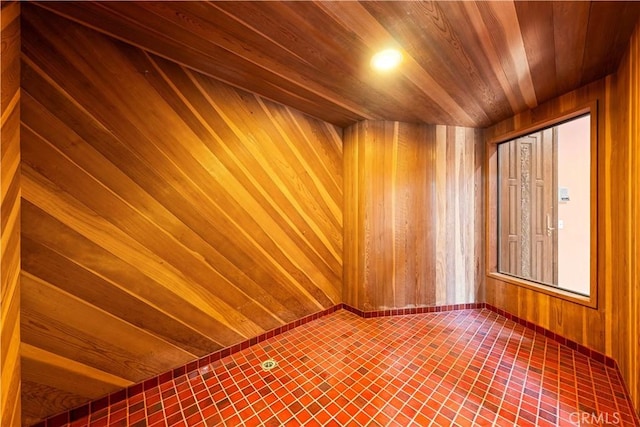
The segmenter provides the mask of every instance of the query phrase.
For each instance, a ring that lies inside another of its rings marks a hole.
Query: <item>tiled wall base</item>
[[[67,412],[59,414],[37,424],[33,427],[59,427],[87,416],[93,413],[130,398],[159,385],[184,375],[256,344],[309,322],[343,309],[365,318],[433,313],[457,310],[474,309],[481,309],[485,308],[537,332],[595,360],[617,369],[615,360],[556,334],[551,331],[534,324],[486,303],[474,303],[427,307],[422,307],[373,311],[363,311],[342,303],[340,303],[323,311],[310,315],[230,347],[221,350],[145,381],[126,388]]]
[[[364,318],[370,318],[390,316],[420,314],[442,312],[469,309],[481,309],[485,307],[485,303],[469,303],[465,304],[462,304],[439,306],[417,307],[413,308],[393,309],[374,311],[363,311],[345,304],[340,304],[342,308]]]
[[[494,312],[534,331],[558,342],[576,351],[610,367],[615,367],[617,370],[617,364],[615,360],[603,354],[570,340],[547,329],[526,320],[520,318],[512,314],[488,304],[483,304],[484,308]]]
[[[634,404],[631,400],[629,391],[626,384],[623,379],[616,361],[612,358],[608,356],[577,343],[529,321],[522,319],[517,316],[495,307],[484,302],[483,306],[487,309],[496,313],[504,317],[539,333],[564,345],[609,367],[613,368],[617,371],[626,393],[630,407],[636,409],[636,414],[640,414],[640,408],[634,408]]]
[[[147,390],[196,370],[237,352],[314,320],[344,308],[344,304],[338,304],[332,307],[297,320],[230,347],[225,348],[210,354],[202,358],[142,382],[121,390],[72,410],[54,416],[34,425],[33,427],[59,427],[82,418],[92,413],[103,409],[139,394],[145,390]]]

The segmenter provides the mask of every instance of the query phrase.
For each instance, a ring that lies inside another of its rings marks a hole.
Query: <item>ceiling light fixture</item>
[[[381,71],[388,71],[398,66],[401,62],[403,58],[402,53],[395,49],[387,49],[377,53],[372,57],[371,62],[371,66],[375,69]]]

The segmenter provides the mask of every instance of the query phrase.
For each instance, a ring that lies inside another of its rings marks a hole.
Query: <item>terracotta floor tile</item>
[[[416,315],[363,319],[345,310],[341,310],[260,343],[140,394],[75,422],[68,426],[167,426],[172,427],[237,426],[430,426],[575,426],[580,416],[580,425],[601,425],[618,420],[620,425],[640,427],[633,413],[617,371],[487,310],[466,310]],[[264,372],[259,363],[270,358],[278,362],[277,368]]]

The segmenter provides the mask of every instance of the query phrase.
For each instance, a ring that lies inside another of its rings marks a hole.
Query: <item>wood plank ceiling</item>
[[[343,132],[341,128],[369,118],[483,128],[615,71],[640,12],[640,3],[464,2],[45,2],[22,4],[21,150],[22,158],[23,422],[34,421],[339,302],[343,285]],[[438,162],[449,164],[449,157],[466,158],[449,132],[477,132],[437,126],[434,142],[436,184],[450,181]],[[369,57],[376,49],[396,44],[406,52],[403,67],[394,75],[378,76],[368,69]],[[444,145],[455,151],[437,154]]]
[[[339,126],[347,126],[364,119],[378,119],[476,127],[485,127],[614,72],[640,13],[640,3],[633,2],[255,2],[42,2],[40,6],[129,43],[228,83],[282,103]],[[381,76],[369,69],[369,58],[374,52],[386,46],[396,46],[404,51],[405,59],[398,73]]]

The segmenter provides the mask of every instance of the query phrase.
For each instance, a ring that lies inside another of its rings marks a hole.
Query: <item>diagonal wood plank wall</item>
[[[164,371],[340,302],[342,293],[342,130],[260,97],[236,89],[36,8],[23,8],[22,121],[22,255],[23,423],[29,423]]]
[[[2,59],[1,64],[1,97],[0,150],[1,154],[0,175],[1,203],[0,219],[1,223],[0,276],[0,426],[5,427],[20,426],[21,409],[20,404],[20,212],[20,39],[20,2],[2,2],[0,14],[1,26]]]
[[[22,181],[23,395],[25,424],[155,374],[342,300],[363,310],[484,301],[482,148],[478,131],[467,128],[367,121],[346,129],[343,159],[340,129],[254,95],[237,90],[141,50],[119,43],[27,4],[23,8]],[[605,291],[600,311],[579,308],[491,280],[486,289],[488,302],[617,358],[638,406],[638,322],[640,318],[637,262],[625,270],[615,261],[603,267]],[[594,98],[604,99],[603,147],[613,153],[611,132],[618,132],[630,160],[618,153],[604,166],[606,199],[629,214],[618,218],[605,250],[632,261],[638,250],[630,238],[638,210],[633,171],[637,163],[638,37],[638,31],[618,79],[608,78],[493,127],[488,134],[504,132]],[[5,117],[5,15],[3,9],[3,228],[6,206],[15,206],[17,183],[5,191]],[[620,171],[618,178],[629,184],[624,197],[613,196],[611,171]],[[17,387],[18,364],[7,371],[3,352],[2,383]],[[3,316],[3,339],[18,336]],[[344,171],[344,290],[343,285],[343,167]],[[3,229],[3,275],[6,239],[12,234]],[[18,400],[5,403],[19,409]]]
[[[344,302],[365,311],[372,310],[454,304],[481,301],[484,257],[481,230],[484,223],[483,210],[482,145],[480,131],[468,128],[382,121],[364,121],[346,129],[344,137],[345,183],[344,268]]]

